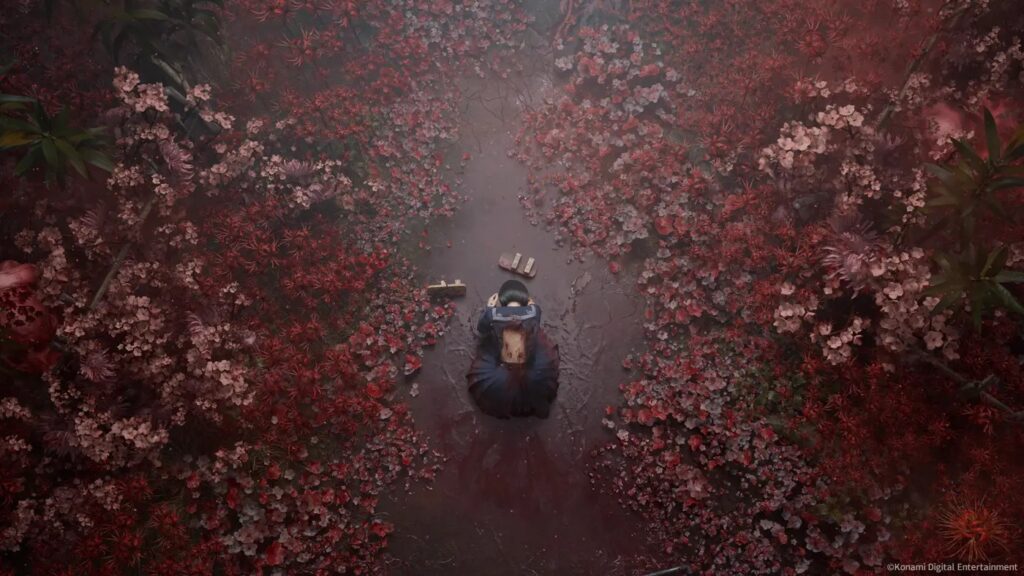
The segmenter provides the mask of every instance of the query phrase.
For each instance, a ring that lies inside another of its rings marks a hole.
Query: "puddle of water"
[[[462,124],[462,136],[451,156],[472,155],[459,187],[468,199],[448,225],[430,230],[430,249],[418,263],[427,281],[460,279],[468,285],[468,296],[457,302],[457,312],[444,338],[425,356],[422,370],[415,377],[420,393],[408,399],[417,426],[447,461],[434,483],[384,502],[381,510],[396,527],[387,563],[389,574],[635,574],[636,558],[644,552],[644,533],[639,519],[623,510],[613,497],[592,491],[588,477],[589,451],[613,439],[601,424],[605,407],[619,404],[618,384],[628,377],[620,365],[623,357],[642,343],[641,308],[630,278],[612,276],[602,261],[570,262],[569,250],[557,247],[552,234],[527,222],[516,197],[526,190],[527,169],[508,157],[519,111],[517,102],[534,103],[550,81],[541,74],[503,81],[490,79],[467,81],[463,89],[469,96]],[[468,393],[464,376],[476,348],[472,329],[486,300],[510,274],[497,267],[498,254],[512,250],[537,259],[538,275],[525,283],[544,312],[544,327],[561,348],[560,391],[550,418],[503,421],[478,413]]]

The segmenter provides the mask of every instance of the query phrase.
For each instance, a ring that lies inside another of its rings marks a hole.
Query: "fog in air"
[[[1015,573],[1024,569],[1024,120],[1024,6],[1016,0],[6,0],[0,10],[0,576],[748,576]]]

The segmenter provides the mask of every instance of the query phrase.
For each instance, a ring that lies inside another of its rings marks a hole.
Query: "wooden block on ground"
[[[457,278],[453,283],[447,283],[443,280],[437,284],[428,285],[427,290],[430,297],[462,297],[466,295],[467,287]]]
[[[518,265],[517,257],[521,257],[521,254],[502,253],[499,258],[498,265],[503,269],[510,271],[514,271],[516,266]]]
[[[534,266],[535,262],[535,259],[531,257],[526,262],[520,273],[524,275],[532,278],[536,273]]]
[[[530,278],[536,277],[536,260],[532,257],[525,257],[520,253],[502,253],[499,258],[498,265],[503,269]]]

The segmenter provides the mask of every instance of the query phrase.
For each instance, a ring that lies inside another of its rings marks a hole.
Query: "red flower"
[[[417,356],[408,353],[405,357],[405,374],[408,376],[413,374],[421,368],[422,364],[422,359]]]
[[[661,71],[660,67],[656,64],[651,63],[644,66],[640,71],[640,77],[644,78],[658,75]]]
[[[382,397],[384,393],[381,387],[377,383],[371,382],[366,385],[366,392],[371,398],[378,399]]]
[[[672,233],[673,229],[673,220],[669,217],[657,217],[654,221],[656,230],[661,236],[666,236]]]
[[[393,525],[389,523],[377,521],[371,523],[370,529],[372,533],[381,538],[385,538],[387,535],[393,531]]]
[[[686,222],[682,217],[676,217],[674,221],[674,227],[677,235],[682,236],[690,229]]]
[[[268,468],[266,474],[267,478],[271,480],[276,480],[281,476],[281,472],[280,468],[277,463],[272,463]]]
[[[227,504],[230,509],[235,510],[237,507],[239,500],[238,490],[236,486],[231,486],[228,490],[226,495],[225,500]]]
[[[283,547],[279,541],[274,541],[267,549],[264,556],[264,559],[267,565],[272,566],[277,566],[282,564],[284,560],[284,551]]]
[[[688,439],[688,443],[692,451],[696,452],[700,447],[702,443],[702,440],[700,436],[695,434]]]

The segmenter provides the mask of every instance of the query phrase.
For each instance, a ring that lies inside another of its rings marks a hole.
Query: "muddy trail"
[[[618,386],[627,376],[620,365],[624,356],[640,347],[642,339],[642,309],[629,276],[612,276],[603,260],[574,261],[568,249],[555,244],[554,234],[528,221],[517,199],[527,186],[527,169],[509,156],[521,112],[538,104],[551,87],[549,57],[527,51],[523,57],[529,71],[509,78],[464,79],[460,137],[449,158],[471,157],[459,179],[451,182],[467,199],[453,219],[429,230],[427,245],[417,262],[425,281],[461,279],[468,287],[467,297],[456,300],[456,313],[445,336],[425,356],[422,369],[405,387],[416,426],[446,461],[435,482],[384,501],[382,510],[395,527],[386,564],[389,575],[634,574],[645,549],[641,519],[623,509],[613,496],[596,493],[589,481],[590,452],[614,438],[601,424],[606,407],[620,404]],[[525,283],[544,312],[544,328],[559,345],[561,356],[560,391],[550,418],[501,421],[478,412],[468,393],[465,376],[476,346],[473,328],[488,296],[512,275],[497,267],[498,254],[509,251],[537,258],[538,275]]]

